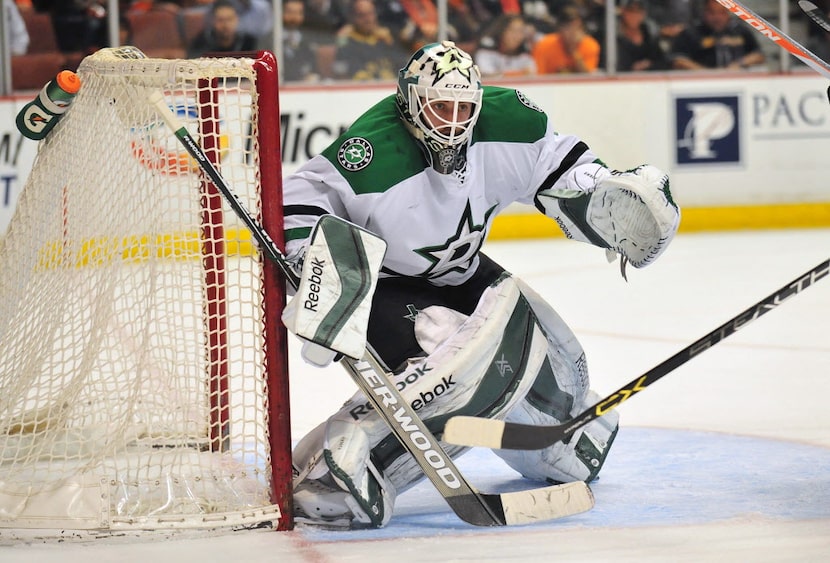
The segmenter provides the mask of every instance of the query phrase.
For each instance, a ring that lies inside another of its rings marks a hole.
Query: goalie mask
[[[480,113],[482,102],[481,74],[469,54],[455,46],[450,40],[427,45],[416,52],[399,72],[397,99],[398,108],[410,132],[423,146],[428,159],[433,168],[444,175],[463,167],[465,148]]]

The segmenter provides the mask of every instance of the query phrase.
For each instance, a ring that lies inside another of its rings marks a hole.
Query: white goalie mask
[[[399,73],[397,99],[398,107],[411,134],[423,144],[434,168],[441,173],[448,174],[463,164],[459,158],[470,137],[481,110],[483,92],[480,73],[471,56],[450,41],[426,45],[417,51]]]

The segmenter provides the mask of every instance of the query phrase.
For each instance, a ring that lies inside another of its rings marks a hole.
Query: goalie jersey
[[[558,201],[564,199],[576,201],[593,190],[596,177],[586,170],[606,169],[594,153],[577,137],[557,134],[543,111],[517,90],[484,86],[482,110],[471,139],[452,165],[453,173],[442,174],[434,170],[399,116],[394,96],[387,97],[364,113],[343,135],[284,181],[284,203],[287,255],[290,259],[300,259],[304,244],[317,220],[324,214],[334,214],[378,234],[389,246],[380,275],[424,278],[436,285],[459,285],[471,277],[479,265],[479,252],[496,215],[515,202],[533,205],[557,221],[567,236],[573,237]]]

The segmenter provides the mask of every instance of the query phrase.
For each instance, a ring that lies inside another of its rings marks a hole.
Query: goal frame
[[[260,252],[259,257],[263,267],[263,285],[266,292],[274,296],[273,311],[265,310],[272,322],[265,322],[265,359],[268,388],[267,406],[272,476],[272,501],[282,509],[278,530],[289,530],[293,528],[293,502],[288,351],[287,330],[281,321],[285,300],[285,282],[277,267]],[[282,181],[281,159],[279,87],[278,70],[276,58],[270,51],[259,51],[254,64],[260,97],[275,102],[264,112],[261,104],[258,116],[260,172],[260,184],[265,187],[261,194],[261,210],[263,226],[277,244],[284,249]],[[218,202],[223,198],[216,187],[209,184]]]
[[[257,260],[261,311],[261,377],[266,382],[262,410],[267,431],[267,446],[270,502],[278,508],[278,513],[265,506],[258,516],[261,520],[268,518],[277,530],[293,529],[290,406],[287,333],[280,320],[285,303],[285,283],[279,270],[260,253],[254,251],[252,258],[242,256],[239,260]],[[206,366],[205,383],[209,393],[206,452],[225,452],[229,446],[230,406],[229,402],[231,377],[229,354],[228,294],[226,289],[227,251],[225,240],[225,218],[222,195],[203,173],[195,172],[199,178],[200,251],[203,280],[203,322]],[[222,56],[250,59],[250,67],[256,77],[256,103],[252,126],[256,132],[257,164],[255,171],[260,221],[278,245],[284,248],[280,133],[279,82],[276,58],[268,51],[226,54]],[[208,157],[215,166],[221,166],[222,147],[220,141],[218,99],[220,95],[215,87],[217,79],[200,78],[195,103],[198,112],[199,134]],[[234,517],[223,523],[221,513],[216,518],[206,517],[201,525],[175,524],[175,518],[160,518],[150,525],[139,523],[134,526],[125,521],[97,531],[169,529],[176,528],[218,528],[236,525]],[[92,491],[100,488],[103,496],[107,484],[93,480],[80,486]],[[30,504],[41,505],[50,502],[48,494],[36,494]],[[16,529],[14,520],[3,519],[0,509],[0,529]],[[39,412],[29,433],[37,439]],[[243,515],[236,526],[246,526],[250,515]],[[50,528],[23,523],[20,528]],[[65,216],[68,203],[64,200],[62,207]],[[79,525],[77,529],[92,529],[86,525]],[[18,426],[14,432],[27,432]],[[177,61],[162,61],[166,66]],[[11,435],[13,426],[5,428]],[[60,130],[60,123],[52,133]],[[136,105],[146,101],[136,100]]]

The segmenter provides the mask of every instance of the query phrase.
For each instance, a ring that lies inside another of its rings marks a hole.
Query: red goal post
[[[286,294],[279,271],[258,253],[245,227],[224,206],[221,194],[206,180],[147,102],[150,92],[159,89],[240,197],[277,243],[282,246],[282,204],[277,63],[269,51],[246,57],[181,60],[146,59],[135,49],[104,49],[85,59],[78,70],[82,87],[68,112],[41,145],[7,233],[0,243],[0,520],[0,528],[18,529],[111,531],[262,526],[291,529],[291,451],[286,334],[280,320]]]

